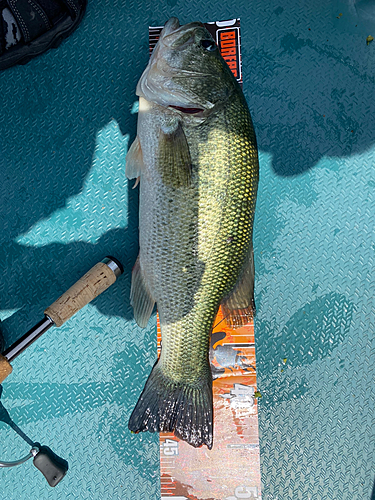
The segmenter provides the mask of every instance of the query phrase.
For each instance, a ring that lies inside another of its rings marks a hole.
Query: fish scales
[[[173,379],[184,378],[194,381],[200,378],[200,369],[206,369],[206,360],[211,327],[221,300],[233,287],[240,271],[251,235],[254,192],[256,181],[256,172],[248,169],[248,164],[257,153],[253,145],[251,129],[242,108],[243,104],[236,99],[223,110],[215,119],[208,121],[198,129],[185,130],[193,161],[193,176],[196,175],[196,182],[189,193],[181,192],[181,199],[175,197],[176,204],[182,208],[180,215],[174,211],[176,225],[164,232],[155,219],[155,226],[160,238],[151,238],[157,243],[152,250],[155,256],[159,255],[158,246],[168,249],[169,260],[163,262],[165,273],[175,270],[174,279],[158,281],[154,295],[157,301],[162,327],[163,348],[160,361]],[[191,206],[197,204],[196,222],[190,241],[197,240],[197,259],[195,265],[205,264],[199,290],[195,291],[196,283],[193,279],[184,284],[185,252],[181,251],[185,242],[180,240],[182,234],[188,235],[186,228],[193,214],[185,208],[186,199]],[[190,312],[171,324],[164,320],[164,310],[176,309],[178,303],[183,310],[192,305]],[[170,204],[162,202],[169,197],[160,192],[154,203],[163,212],[170,212]],[[239,127],[241,131],[248,127],[248,133],[241,137],[236,132]],[[179,269],[174,269],[172,260],[177,260]],[[165,305],[163,297],[169,297]],[[206,134],[208,139],[201,140]]]
[[[128,153],[127,177],[140,177],[140,254],[133,274],[132,301],[137,321],[144,327],[156,301],[160,320],[162,339],[161,355],[130,418],[129,427],[134,431],[171,431],[194,446],[206,445],[212,448],[212,378],[208,359],[210,336],[214,319],[220,305],[237,288],[241,288],[232,302],[238,302],[238,309],[246,311],[252,307],[253,288],[252,232],[258,177],[258,159],[255,135],[245,99],[224,61],[215,56],[222,66],[220,78],[224,79],[226,88],[222,100],[217,100],[207,111],[201,102],[192,101],[199,111],[189,115],[173,102],[168,106],[149,95],[152,66],[144,79],[146,90],[139,84],[137,92],[140,97],[137,143]],[[164,29],[165,38],[176,34],[184,36],[184,43],[194,35],[209,40],[211,36],[195,23],[188,25],[185,31],[171,19]],[[212,78],[203,78],[199,87],[193,82],[194,97],[198,92],[211,98]],[[144,289],[141,303],[136,298],[139,274]],[[175,76],[174,81],[181,87],[186,84],[184,80]],[[188,159],[188,171],[184,171]],[[136,159],[134,152],[138,146]]]

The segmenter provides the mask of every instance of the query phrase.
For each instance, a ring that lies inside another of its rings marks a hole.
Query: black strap
[[[82,1],[76,0],[61,0],[65,5],[67,9],[73,18],[73,19],[79,15],[82,9]]]
[[[4,53],[5,49],[5,35],[4,22],[2,14],[2,10],[0,10],[0,56]]]
[[[22,33],[25,42],[27,43],[44,33],[52,27],[47,15],[43,9],[37,1],[38,0],[7,0],[9,7],[15,18]]]

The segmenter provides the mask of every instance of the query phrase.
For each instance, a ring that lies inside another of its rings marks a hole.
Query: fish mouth
[[[176,17],[171,17],[165,24],[163,28],[162,35],[166,36],[175,31],[180,27],[180,23],[178,18]]]
[[[141,77],[138,83],[136,93],[137,95],[157,104],[172,109],[185,115],[194,115],[199,117],[205,112],[215,107],[213,103],[188,90],[188,86],[184,83],[188,79],[200,79],[212,76],[202,71],[187,70],[174,65],[165,55],[176,50],[180,50],[194,41],[194,33],[198,28],[202,29],[203,24],[196,22],[181,26],[177,18],[170,18],[166,23],[161,33],[158,43],[154,49],[148,64]]]
[[[203,113],[205,109],[201,108],[196,108],[190,107],[192,108],[183,107],[174,105],[170,105],[167,107],[171,108],[176,109],[176,110],[188,115],[192,114],[196,114]]]
[[[182,45],[185,45],[192,42],[193,33],[196,29],[200,27],[205,27],[202,23],[198,22],[194,22],[181,26],[177,17],[171,17],[166,23],[161,34],[160,39],[165,46],[171,46],[180,45],[179,41],[183,36],[184,42]]]

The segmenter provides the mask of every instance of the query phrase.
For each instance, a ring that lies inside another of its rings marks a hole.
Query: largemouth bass
[[[255,134],[247,104],[241,89],[221,55],[209,32],[199,23],[191,23],[180,27],[178,19],[172,17],[165,25],[148,65],[137,86],[139,105],[137,136],[126,157],[126,177],[140,179],[140,252],[132,274],[131,301],[137,323],[145,328],[156,302],[160,320],[162,339],[161,357],[154,367],[129,421],[131,431],[171,432],[196,448],[204,444],[211,450],[213,443],[213,419],[212,378],[209,361],[210,336],[214,320],[220,304],[230,324],[237,326],[247,323],[254,313],[254,268],[252,232],[258,180],[258,158]]]

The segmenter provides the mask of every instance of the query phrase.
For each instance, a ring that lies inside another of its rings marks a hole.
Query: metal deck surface
[[[10,500],[39,499],[100,499],[157,500],[159,496],[158,436],[130,434],[126,423],[156,357],[156,317],[144,331],[135,325],[129,301],[131,269],[138,252],[137,190],[132,190],[124,176],[124,158],[136,129],[135,85],[148,60],[148,25],[159,25],[175,14],[183,22],[241,18],[244,89],[252,114],[259,144],[261,177],[255,229],[257,319],[255,327],[259,391],[260,443],[264,500],[370,500],[375,476],[374,429],[375,372],[374,367],[375,155],[374,97],[375,79],[375,41],[367,45],[366,36],[375,34],[375,7],[371,1],[295,1],[199,3],[170,0],[155,2],[91,1],[79,29],[58,48],[23,66],[0,72],[0,228],[0,322],[7,346],[43,317],[43,310],[96,262],[109,253],[122,260],[126,273],[106,292],[59,329],[51,329],[13,363],[14,371],[2,385],[0,419],[17,425],[29,439],[50,447],[70,464],[67,476],[52,490],[31,462],[15,468],[0,470],[0,497]],[[26,454],[31,446],[4,422],[0,424],[0,460],[12,460]]]

